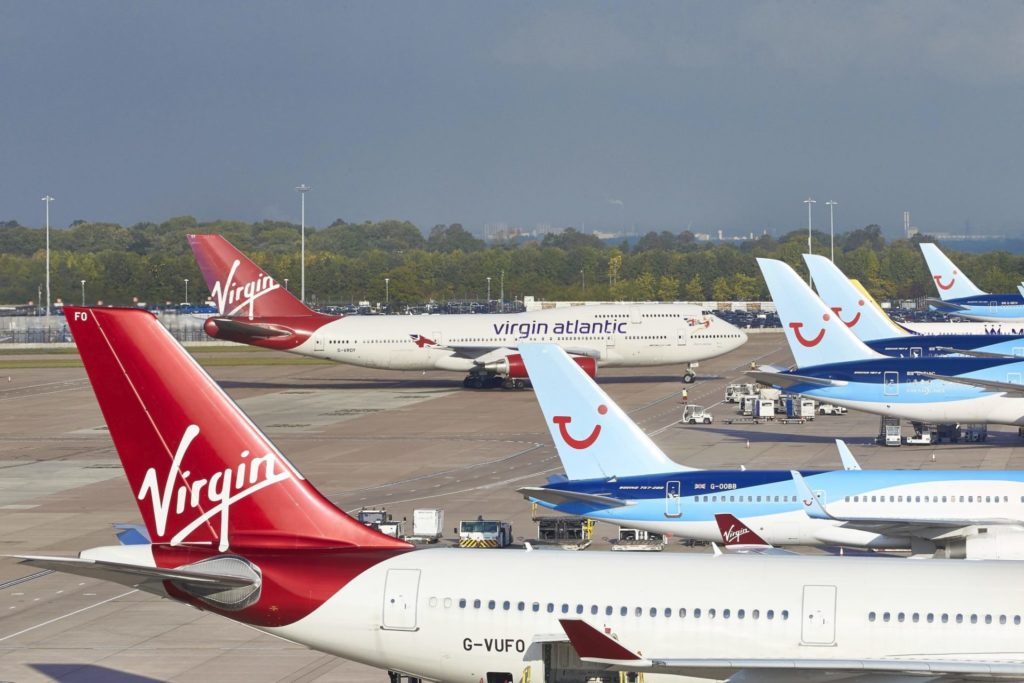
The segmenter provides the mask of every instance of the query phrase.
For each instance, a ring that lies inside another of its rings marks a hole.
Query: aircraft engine
[[[976,534],[961,538],[947,541],[945,548],[946,557],[953,559],[988,560],[1024,560],[1024,532],[1018,529],[993,527],[981,527]]]
[[[488,370],[510,378],[529,378],[524,362],[519,354],[510,354],[504,358],[483,366]],[[597,371],[597,360],[591,357],[577,356],[572,356],[573,360],[583,369],[586,374],[592,378],[596,377]]]

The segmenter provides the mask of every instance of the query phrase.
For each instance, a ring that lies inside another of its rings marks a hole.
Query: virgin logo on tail
[[[590,434],[586,437],[582,439],[576,439],[569,434],[567,426],[573,419],[569,416],[554,416],[552,419],[553,423],[558,425],[561,438],[571,447],[578,450],[587,449],[596,441],[602,429],[600,424],[596,424]],[[601,415],[606,414],[608,409],[604,404],[598,405],[597,412]]]
[[[940,275],[934,275],[933,277],[938,287],[943,290],[949,290],[954,286],[955,282],[955,278],[958,273],[958,270],[953,270],[953,273],[948,284],[943,284],[941,280],[942,276]]]
[[[240,260],[235,259],[225,280],[216,282],[211,290],[211,296],[215,301],[220,314],[228,317],[232,317],[248,306],[248,319],[252,320],[254,316],[253,308],[256,300],[260,297],[280,287],[269,275],[262,273],[253,281],[240,284],[235,282],[235,274],[240,265]]]
[[[161,483],[156,468],[150,467],[145,474],[137,500],[151,499],[157,537],[164,536],[172,509],[176,516],[192,512],[202,512],[170,539],[171,546],[185,542],[188,535],[214,517],[220,515],[219,550],[223,552],[229,548],[229,522],[231,505],[263,489],[291,478],[294,472],[286,465],[281,471],[276,471],[277,457],[273,452],[252,459],[247,449],[240,453],[241,461],[232,469],[226,468],[213,474],[209,479],[190,479],[191,471],[182,469],[182,464],[190,446],[200,433],[199,426],[189,425],[185,431],[173,459],[165,481]]]
[[[800,344],[809,348],[816,346],[823,340],[826,330],[823,326],[815,337],[809,339],[804,337],[801,331],[803,324],[802,322],[792,322],[788,325],[793,331],[795,337]],[[822,317],[825,322],[830,321],[830,315],[826,312]]]
[[[861,313],[859,310],[850,321],[843,320],[840,314],[842,307],[832,307],[832,311],[836,314],[836,317],[848,327],[851,328],[855,326],[861,318]],[[861,308],[864,304],[864,300],[859,300],[857,305]]]
[[[745,527],[736,528],[735,524],[730,526],[728,529],[722,531],[723,541],[727,544],[737,543],[745,536],[750,533],[751,533],[749,529]]]

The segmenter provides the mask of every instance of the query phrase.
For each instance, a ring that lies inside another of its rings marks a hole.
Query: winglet
[[[559,619],[560,623],[579,657],[584,660],[617,663],[627,662],[635,666],[650,666],[651,662],[626,648],[609,635],[598,630],[583,620],[577,619]]]
[[[858,462],[846,444],[842,439],[836,439],[836,444],[844,469],[848,471],[853,470],[860,470],[862,469]]]
[[[763,539],[747,525],[731,514],[725,513],[719,513],[714,516],[722,538],[723,545],[728,549],[736,549],[740,547],[748,548],[753,547],[773,547]]]
[[[820,500],[816,497],[799,471],[791,470],[792,477],[797,490],[797,494],[803,505],[805,513],[812,519],[834,520],[834,518],[828,514],[822,505]]]

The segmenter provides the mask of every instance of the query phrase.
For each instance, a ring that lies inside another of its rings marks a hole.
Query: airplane
[[[863,342],[871,349],[887,356],[908,357],[955,354],[1000,357],[1024,357],[1024,335],[964,334],[942,333],[930,335],[915,334],[893,321],[873,300],[850,281],[834,263],[824,256],[804,254],[804,258],[820,297],[839,319]]]
[[[792,369],[761,366],[745,373],[758,381],[826,402],[856,410],[931,424],[978,423],[1024,425],[1024,359],[1001,357],[932,356],[901,358],[885,356],[866,346],[836,314],[823,303],[788,265],[780,261],[760,258],[758,262],[773,298],[796,366]]]
[[[747,544],[779,546],[841,546],[879,550],[906,550],[918,555],[932,555],[940,548],[949,559],[1024,558],[1024,472],[975,470],[862,470],[844,441],[836,440],[844,469],[800,473],[830,512],[830,517],[810,517],[790,470],[701,470],[672,461],[597,384],[576,367],[564,352],[550,344],[522,345],[521,352],[533,379],[534,391],[565,473],[542,486],[526,486],[517,490],[528,500],[558,512],[689,539],[717,542],[723,539],[720,515],[731,515],[743,521],[753,540]]]
[[[623,553],[417,548],[363,526],[327,501],[148,312],[139,310],[67,307],[65,313],[152,543],[92,548],[75,557],[18,556],[27,565],[118,583],[205,610],[305,647],[388,670],[393,680],[479,682],[616,680],[619,672],[642,672],[645,680],[826,682],[849,676],[880,681],[920,674],[941,681],[1024,678],[1024,654],[1020,650],[1024,595],[1019,586],[1024,564],[1013,562],[883,562],[870,558],[719,556],[666,552],[638,557]]]
[[[928,299],[928,303],[937,310],[953,315],[973,320],[991,322],[1024,322],[1024,289],[1018,287],[1018,293],[996,294],[988,293],[977,287],[935,244],[923,242],[919,244],[938,293],[939,299]]]
[[[331,316],[312,311],[220,235],[188,235],[188,239],[219,313],[205,321],[204,330],[211,337],[364,367],[412,371],[443,370],[468,373],[463,383],[466,388],[500,387],[524,389],[527,376],[517,349],[521,343],[540,340],[554,342],[565,348],[592,377],[599,367],[632,367],[689,364],[681,381],[694,382],[697,362],[724,354],[741,346],[748,339],[743,331],[696,306],[685,304],[612,304],[557,308],[525,313],[428,316]]]

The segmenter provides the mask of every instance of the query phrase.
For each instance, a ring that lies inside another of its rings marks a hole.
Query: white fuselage
[[[699,361],[729,352],[746,342],[746,335],[734,326],[693,306],[678,304],[649,304],[645,305],[591,305],[512,314],[401,316],[348,316],[327,324],[291,352],[359,366],[400,370],[439,370],[466,371],[505,359],[519,344],[542,341],[556,343],[571,354],[593,356],[600,366],[615,367],[657,366]]]
[[[269,630],[274,634],[343,657],[436,680],[476,683],[489,672],[510,672],[518,681],[529,668],[531,681],[545,681],[541,637],[562,634],[559,618],[581,618],[599,630],[608,629],[622,644],[652,658],[876,659],[882,657],[1020,659],[1024,594],[1018,586],[1024,567],[1019,563],[898,562],[865,558],[834,558],[685,555],[625,556],[612,552],[492,551],[441,549],[409,552],[366,571],[308,617],[290,626]]]

